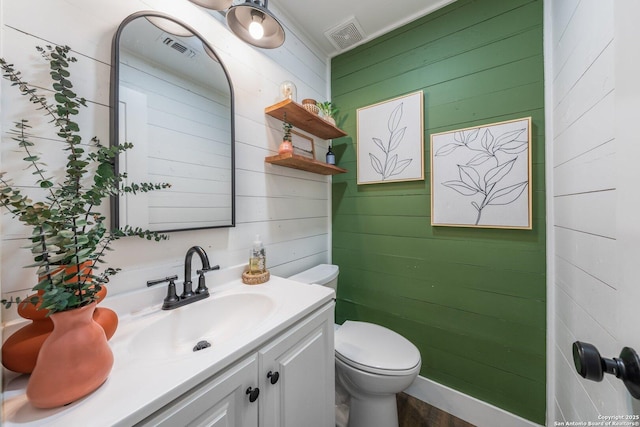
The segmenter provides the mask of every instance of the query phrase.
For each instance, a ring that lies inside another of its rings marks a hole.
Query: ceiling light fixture
[[[264,26],[263,28],[264,15],[260,12],[252,9],[251,14],[252,20],[248,27],[248,30],[253,39],[258,40],[262,39],[264,35]]]
[[[245,0],[245,2],[237,5],[231,6],[226,14],[227,24],[233,33],[245,42],[258,47],[271,49],[279,47],[284,43],[285,37],[285,33],[281,24],[278,20],[267,8],[268,0]]]

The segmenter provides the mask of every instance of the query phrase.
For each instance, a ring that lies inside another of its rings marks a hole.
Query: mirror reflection
[[[126,172],[128,182],[166,182],[172,184],[170,189],[139,194],[132,197],[122,196],[112,202],[115,227],[126,224],[155,231],[165,231],[234,226],[234,154],[233,91],[227,72],[213,49],[188,26],[166,15],[154,13],[136,13],[123,21],[114,39],[112,79],[112,144],[131,142],[134,147],[121,155],[116,164],[118,172]]]

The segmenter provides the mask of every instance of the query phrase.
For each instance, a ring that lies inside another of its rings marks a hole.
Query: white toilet
[[[398,427],[396,394],[409,387],[418,374],[421,366],[420,354],[416,346],[396,332],[376,324],[356,321],[347,321],[341,326],[337,326],[335,332],[336,377],[350,395],[349,427]],[[321,264],[289,278],[298,282],[328,286],[337,290],[338,265]]]

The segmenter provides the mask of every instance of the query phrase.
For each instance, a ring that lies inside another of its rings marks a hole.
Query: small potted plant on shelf
[[[125,193],[147,192],[169,187],[169,184],[140,183],[123,186],[126,175],[114,173],[115,156],[133,147],[131,143],[110,147],[103,146],[95,136],[90,142],[83,140],[75,117],[87,102],[73,91],[69,68],[76,59],[69,55],[69,46],[47,46],[36,48],[49,64],[54,103],[38,92],[35,86],[25,81],[13,65],[0,58],[3,76],[44,115],[53,126],[66,155],[66,166],[58,178],[51,177],[42,158],[36,152],[34,139],[27,120],[19,120],[10,131],[11,138],[26,155],[23,159],[35,178],[35,189],[28,191],[39,196],[40,200],[34,201],[9,179],[6,172],[0,172],[0,205],[16,219],[31,228],[30,247],[34,262],[26,267],[37,267],[38,282],[32,289],[38,293],[22,301],[18,298],[3,299],[4,306],[32,304],[53,321],[53,328],[36,350],[37,360],[27,387],[27,397],[34,406],[43,408],[61,406],[92,392],[105,381],[113,364],[113,355],[106,340],[105,330],[93,321],[96,303],[105,283],[120,270],[112,267],[97,272],[106,252],[111,250],[112,242],[124,236],[137,236],[151,240],[166,240],[168,236],[128,226],[115,230],[108,230],[105,216],[98,208],[105,199]],[[64,325],[70,321],[69,328],[82,328],[68,333]],[[69,340],[74,335],[81,340]]]
[[[331,101],[322,102],[317,104],[319,108],[321,116],[330,123],[335,126],[336,122],[335,121],[335,117],[339,110],[335,107]]]
[[[292,125],[288,123],[286,117],[286,112],[283,119],[283,131],[284,131],[282,143],[279,146],[278,153],[280,154],[293,153],[292,139],[291,135]]]

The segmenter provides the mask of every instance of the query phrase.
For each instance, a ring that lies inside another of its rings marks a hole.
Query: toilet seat
[[[335,349],[336,357],[345,363],[363,371],[383,375],[411,375],[421,363],[420,354],[416,346],[402,336],[393,331],[382,326],[365,322],[351,321],[346,321],[340,328],[335,331]]]

